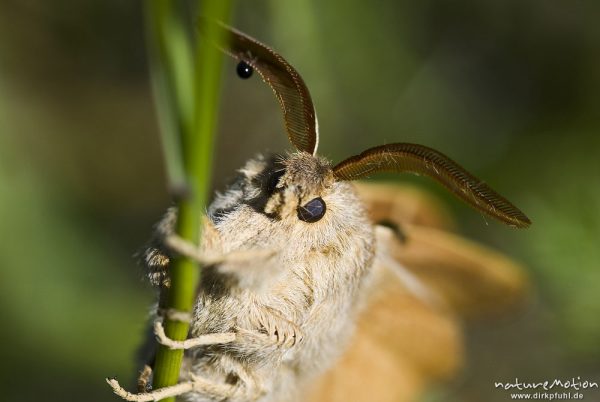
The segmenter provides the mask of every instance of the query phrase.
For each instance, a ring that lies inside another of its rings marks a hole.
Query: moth
[[[200,245],[187,244],[172,233],[177,211],[171,208],[157,228],[155,241],[145,254],[150,282],[160,288],[169,286],[168,263],[177,253],[199,260],[204,266],[191,319],[189,339],[180,343],[166,338],[161,323],[163,312],[158,304],[154,329],[158,341],[170,347],[186,349],[179,385],[132,394],[121,388],[116,380],[108,380],[116,393],[128,401],[146,401],[177,395],[187,401],[273,402],[292,401],[396,401],[414,397],[427,381],[449,375],[460,365],[460,331],[453,317],[457,313],[489,310],[510,304],[521,294],[525,281],[518,266],[505,256],[452,234],[442,208],[425,195],[405,187],[385,188],[352,183],[380,172],[414,173],[433,178],[475,209],[510,226],[524,229],[531,222],[519,209],[445,155],[422,145],[399,143],[377,146],[335,164],[317,154],[319,135],[317,117],[309,91],[299,73],[279,54],[256,40],[232,28],[219,24],[225,39],[220,48],[237,61],[237,75],[247,80],[255,70],[272,89],[283,111],[286,132],[295,151],[282,155],[258,156],[248,161],[225,192],[217,194],[201,223],[203,236]]]

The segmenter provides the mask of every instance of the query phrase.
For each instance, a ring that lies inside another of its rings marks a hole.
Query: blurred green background
[[[530,230],[516,231],[486,220],[423,179],[414,181],[447,199],[463,232],[514,256],[528,266],[533,285],[531,303],[513,315],[468,326],[468,369],[456,381],[429,392],[428,401],[504,401],[507,393],[493,390],[493,382],[518,378],[539,380],[573,376],[600,381],[600,23],[600,3],[592,1],[505,0],[473,1],[285,1],[236,2],[235,26],[279,50],[302,74],[312,92],[319,116],[321,139],[320,153],[336,161],[374,145],[400,141],[421,143],[443,151],[488,182],[526,212],[535,223]],[[170,203],[149,83],[141,2],[4,0],[0,4],[0,343],[2,400],[21,401],[116,401],[103,379],[116,374],[126,383],[134,380],[133,355],[143,332],[146,314],[153,297],[132,257],[148,238],[153,224]],[[214,188],[222,188],[238,166],[259,151],[289,149],[278,107],[269,89],[258,79],[243,81],[236,78],[233,63],[228,60],[214,173]],[[585,400],[600,399],[598,391]]]

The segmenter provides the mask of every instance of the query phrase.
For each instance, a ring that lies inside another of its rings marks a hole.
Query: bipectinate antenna
[[[335,177],[340,180],[354,180],[364,178],[379,172],[391,172],[420,174],[428,176],[436,180],[473,207],[492,217],[497,219],[510,226],[521,228],[528,227],[531,223],[528,217],[511,203],[480,180],[473,176],[462,167],[443,154],[430,148],[420,145],[405,143],[395,143],[371,148],[358,155],[353,156],[339,163],[333,168]]]
[[[318,143],[318,124],[311,96],[303,80],[297,71],[281,56],[269,47],[239,31],[221,23],[200,19],[199,26],[201,32],[206,24],[214,24],[224,31],[219,35],[223,40],[222,44],[218,45],[220,49],[240,62],[238,66],[238,74],[243,78],[249,78],[252,72],[246,67],[248,66],[257,71],[265,82],[270,86],[281,106],[288,136],[293,145],[300,151],[304,151],[314,155],[316,154]]]

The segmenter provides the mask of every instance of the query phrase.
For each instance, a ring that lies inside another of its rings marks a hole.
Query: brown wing
[[[377,224],[388,223],[399,225],[409,224],[448,229],[452,230],[455,226],[454,220],[445,204],[431,194],[424,191],[412,185],[404,184],[376,183],[359,181],[353,183],[372,221]]]
[[[444,305],[450,307],[452,311],[468,317],[500,313],[522,302],[527,290],[527,280],[522,267],[506,256],[492,249],[455,234],[435,228],[405,225],[403,229],[406,237],[402,241],[388,228],[378,228],[377,240],[380,248],[384,248],[389,260],[389,265],[396,263],[401,274],[409,279],[404,281],[409,285],[417,283],[420,289],[425,289]]]
[[[519,301],[522,295],[526,293],[527,280],[522,267],[503,254],[451,232],[453,226],[448,212],[441,202],[431,195],[409,185],[356,183],[356,187],[373,222],[391,222],[399,228],[400,236],[378,229],[378,242],[385,247],[386,251],[391,259],[399,263],[418,278],[420,282],[440,295],[462,314],[487,314],[493,311],[500,311]]]
[[[398,262],[417,278],[426,288],[434,290],[438,294],[457,312],[464,316],[488,315],[502,312],[522,302],[527,288],[527,280],[522,267],[506,256],[494,250],[454,234],[434,228],[429,228],[418,226],[405,226],[406,242],[400,242],[392,233],[388,233],[388,244],[391,258]]]
[[[205,19],[200,19],[199,26],[201,32],[209,28],[221,29],[218,37],[223,38],[225,44],[218,47],[229,55],[239,61],[243,61],[255,69],[272,89],[283,111],[285,124],[288,136],[293,145],[299,150],[315,155],[318,144],[318,125],[316,115],[311,96],[300,74],[281,56],[272,49],[253,38],[235,29],[221,23],[211,22]]]
[[[531,223],[527,216],[507,200],[442,153],[421,145],[405,143],[397,143],[375,147],[367,150],[358,155],[349,158],[341,162],[334,167],[334,175],[341,180],[354,180],[367,177],[378,172],[387,172],[410,173],[427,175],[442,184],[460,198],[478,210],[510,226],[521,228],[528,227]]]

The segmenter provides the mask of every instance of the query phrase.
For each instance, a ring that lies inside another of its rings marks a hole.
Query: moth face
[[[356,196],[351,183],[335,180],[330,163],[326,160],[303,152],[297,152],[284,156],[258,157],[247,162],[236,181],[224,193],[219,194],[209,209],[209,215],[220,227],[229,226],[229,220],[243,220],[246,225],[267,227],[267,232],[281,230],[289,234],[299,230],[302,234],[313,233],[317,239],[317,233],[324,233],[322,240],[331,239],[330,229],[335,228],[343,233],[346,226],[353,226],[360,220],[362,225],[368,226],[368,222],[362,220],[364,213],[360,202]],[[259,227],[254,228],[259,231]]]
[[[328,198],[333,189],[334,179],[330,164],[325,160],[303,152],[298,152],[277,160],[271,166],[266,166],[261,175],[263,180],[262,187],[266,197],[266,201],[263,212],[266,214],[280,220],[295,219],[308,223],[314,223],[322,219],[327,212],[327,204],[324,198]]]

